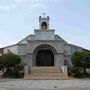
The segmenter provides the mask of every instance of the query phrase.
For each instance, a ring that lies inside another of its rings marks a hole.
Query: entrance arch
[[[54,66],[54,55],[52,51],[50,50],[39,50],[36,55],[36,65],[39,66]]]
[[[46,44],[42,44],[44,45],[40,45],[35,48],[33,52],[34,55],[33,56],[34,65],[37,66],[54,66],[55,61],[54,63],[54,57],[57,52],[55,48],[53,46]]]

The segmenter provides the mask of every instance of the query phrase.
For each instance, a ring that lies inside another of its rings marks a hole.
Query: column
[[[54,57],[54,65],[58,67],[62,66],[63,64],[64,66],[64,58],[63,54],[57,53],[59,54],[55,54]]]

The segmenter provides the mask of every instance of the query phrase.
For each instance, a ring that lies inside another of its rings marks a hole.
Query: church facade
[[[39,16],[39,29],[35,29],[34,32],[34,34],[31,34],[25,38],[20,41],[16,44],[2,48],[3,49],[0,49],[2,53],[7,53],[8,49],[9,50],[14,53],[18,55],[20,55],[20,56],[22,60],[22,64],[23,62],[25,66],[27,66],[28,70],[27,68],[27,72],[31,67],[36,66],[57,66],[55,67],[67,66],[71,65],[71,56],[73,52],[77,51],[81,51],[85,50],[81,47],[80,47],[70,44],[67,42],[62,38],[58,35],[55,34],[55,29],[50,29],[49,24],[50,17],[49,16],[45,17],[43,17]]]

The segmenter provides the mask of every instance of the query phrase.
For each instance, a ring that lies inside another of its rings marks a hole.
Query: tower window
[[[48,23],[44,22],[42,24],[42,29],[47,29],[47,24]]]

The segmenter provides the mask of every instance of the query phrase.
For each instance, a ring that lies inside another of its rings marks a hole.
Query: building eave
[[[17,45],[18,44],[13,44],[8,46],[2,47],[4,49],[10,47]],[[0,47],[0,49],[1,49],[1,48]]]
[[[25,40],[32,35],[34,34],[30,34],[24,38],[17,43],[18,44],[19,44],[24,40]]]

